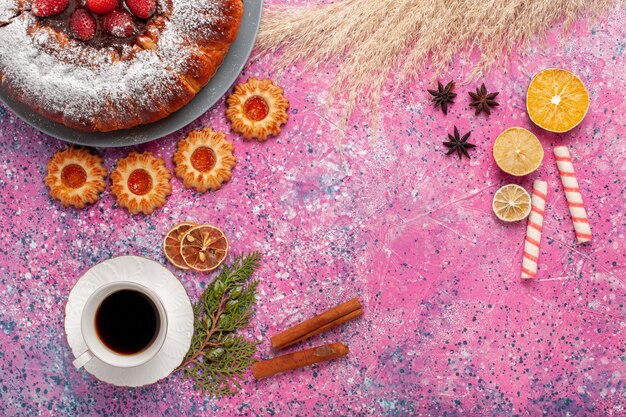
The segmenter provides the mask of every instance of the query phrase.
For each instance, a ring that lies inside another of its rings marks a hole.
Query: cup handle
[[[88,350],[87,350],[73,361],[73,365],[78,369],[82,368],[85,364],[89,362],[94,357],[92,353]]]

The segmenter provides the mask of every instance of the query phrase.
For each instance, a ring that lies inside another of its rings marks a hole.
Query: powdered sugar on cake
[[[27,12],[19,13],[16,2],[3,0],[0,10],[0,21],[5,18],[9,23],[0,26],[0,82],[19,98],[36,110],[62,119],[63,123],[73,127],[87,126],[91,131],[100,129],[91,127],[94,119],[109,117],[115,118],[122,114],[127,119],[140,121],[146,119],[146,114],[168,114],[161,104],[175,102],[177,97],[192,98],[196,91],[190,92],[183,79],[189,57],[197,52],[197,45],[218,35],[226,0],[207,1],[191,0],[161,0],[158,7],[162,14],[158,29],[146,27],[153,35],[155,49],[144,49],[134,44],[97,48],[41,24],[38,18]]]
[[[10,23],[12,19],[20,13],[17,0],[3,0],[0,6],[0,26],[6,25],[6,24]]]

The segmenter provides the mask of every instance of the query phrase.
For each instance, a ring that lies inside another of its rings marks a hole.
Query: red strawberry
[[[67,8],[69,4],[69,0],[34,0],[32,4],[32,13],[36,16],[41,17],[45,17],[54,16],[60,14]]]
[[[127,11],[120,9],[121,10],[116,10],[105,16],[104,23],[104,28],[106,32],[116,37],[122,38],[132,36],[135,31],[135,23],[133,18]]]
[[[156,9],[156,0],[125,0],[126,5],[132,14],[139,18],[143,19],[147,19],[151,17],[155,13]]]
[[[96,32],[97,26],[95,18],[85,9],[76,9],[72,14],[70,18],[70,28],[73,34],[80,40],[87,41],[93,38]]]
[[[110,13],[116,9],[118,5],[118,0],[87,0],[86,4],[88,9],[92,12],[97,14],[101,14],[105,15]]]

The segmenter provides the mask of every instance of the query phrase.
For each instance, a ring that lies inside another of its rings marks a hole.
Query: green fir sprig
[[[178,369],[184,370],[184,379],[191,378],[199,390],[212,396],[231,395],[238,392],[243,374],[255,361],[253,357],[259,342],[249,340],[237,334],[238,330],[247,328],[252,315],[258,281],[248,281],[258,266],[262,257],[257,251],[247,255],[235,256],[232,265],[223,267],[216,279],[207,287],[194,307],[194,332],[190,349]]]

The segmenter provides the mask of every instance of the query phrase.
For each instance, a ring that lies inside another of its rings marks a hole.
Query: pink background
[[[398,91],[386,90],[381,109],[381,136],[371,134],[368,119],[356,114],[344,135],[338,130],[337,108],[324,111],[333,69],[302,73],[294,70],[275,76],[271,56],[249,64],[241,78],[273,76],[291,101],[290,119],[280,136],[265,143],[245,142],[228,130],[223,100],[189,127],[153,143],[133,148],[163,156],[169,167],[176,142],[190,130],[207,126],[226,132],[235,145],[238,162],[232,181],[217,193],[195,194],[173,179],[173,193],[165,207],[149,217],[132,215],[117,207],[108,189],[98,203],[83,211],[63,208],[49,197],[43,181],[47,159],[66,145],[33,129],[0,106],[0,415],[105,415],[109,416],[244,415],[541,416],[626,416],[626,298],[624,269],[626,265],[626,126],[624,45],[626,16],[616,11],[607,22],[590,26],[581,21],[563,41],[557,26],[544,41],[512,57],[510,65],[495,68],[484,80],[490,90],[498,90],[500,106],[490,117],[473,115],[467,93],[483,80],[457,86],[458,98],[446,116],[432,108],[426,89],[435,85],[429,73]],[[177,373],[153,386],[136,389],[111,387],[74,368],[63,329],[64,309],[69,291],[81,274],[94,264],[117,255],[133,254],[155,259],[174,271],[194,301],[212,275],[179,272],[164,261],[160,241],[170,226],[184,220],[214,223],[225,230],[235,251],[261,250],[264,255],[253,336],[263,340],[258,357],[270,355],[269,335],[356,295],[364,303],[365,317],[298,346],[305,347],[341,340],[351,348],[348,358],[256,382],[247,374],[240,395],[214,400],[199,393]],[[545,67],[564,67],[580,75],[590,91],[591,105],[585,121],[570,133],[555,136],[533,126],[526,115],[524,97],[531,76]],[[493,193],[505,183],[518,183],[528,188],[537,177],[548,181],[549,191],[538,279],[532,283],[519,281],[525,222],[508,225],[497,220],[490,209]],[[499,171],[491,155],[493,139],[510,126],[526,126],[539,137],[547,153],[540,170],[521,180]],[[551,150],[560,143],[570,147],[595,239],[590,245],[577,246]],[[472,160],[444,156],[442,142],[455,125],[472,133]],[[463,80],[471,64],[459,59],[441,79]],[[100,151],[108,168],[132,149]]]

